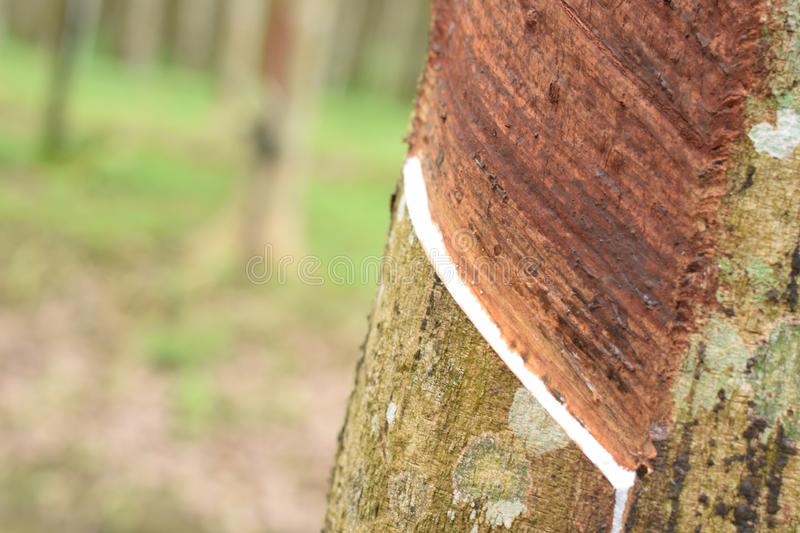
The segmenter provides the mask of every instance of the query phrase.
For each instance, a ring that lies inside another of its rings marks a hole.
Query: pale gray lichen
[[[528,453],[536,455],[564,447],[569,443],[569,439],[562,429],[552,418],[527,389],[520,387],[516,392],[508,416],[509,426],[515,436],[523,441]]]
[[[397,526],[411,525],[420,521],[431,504],[433,497],[433,489],[417,471],[403,471],[393,476],[389,482],[388,492],[389,506]]]
[[[781,324],[771,334],[767,342],[758,349],[754,367],[750,372],[756,383],[755,411],[769,423],[765,434],[766,437],[779,420],[783,423],[787,436],[796,440],[800,435],[797,420],[799,414],[793,411],[800,408],[800,325]]]
[[[527,507],[519,500],[502,500],[488,503],[486,509],[486,519],[489,525],[493,527],[497,527],[504,526],[507,530],[511,528],[515,519],[522,514],[527,511]]]
[[[389,425],[393,424],[395,420],[397,411],[397,406],[394,402],[390,402],[387,407],[386,412],[386,420]]]
[[[800,116],[792,108],[784,108],[777,111],[777,122],[774,126],[765,122],[755,125],[748,134],[757,152],[766,153],[776,158],[782,159],[788,157],[800,143]]]
[[[691,399],[691,413],[696,414],[699,409],[710,410],[718,402],[721,389],[738,388],[744,381],[743,376],[751,353],[733,325],[720,318],[712,318],[694,343],[690,355],[685,361],[680,381],[675,389],[675,400],[678,408],[685,408],[687,402]],[[693,386],[694,388],[693,398],[689,397]],[[702,343],[699,339],[706,339]]]
[[[497,435],[489,434],[473,438],[464,450],[455,467],[453,479],[453,503],[460,504],[482,502],[487,522],[494,527],[502,525],[509,529],[516,518],[527,511],[525,504],[530,487],[530,477],[529,466],[523,450],[512,441]]]

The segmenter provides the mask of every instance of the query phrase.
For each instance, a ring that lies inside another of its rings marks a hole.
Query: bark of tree
[[[5,0],[0,0],[0,41],[4,40],[7,36],[9,20],[8,19],[8,8]]]
[[[58,12],[60,8],[59,3],[46,0],[31,0],[23,2],[10,2],[8,6],[9,28],[15,36],[31,41],[46,42],[51,35],[52,25],[57,23]]]
[[[129,65],[140,68],[154,65],[158,61],[162,43],[163,24],[165,15],[165,6],[163,0],[126,0],[122,14],[121,55]]]
[[[309,144],[324,74],[324,62],[331,32],[331,21],[338,3],[333,0],[272,0],[265,53],[267,65],[265,78],[267,110],[259,119],[256,147],[258,162],[246,195],[244,213],[244,247],[247,254],[263,253],[265,246],[270,245],[277,256],[291,255],[299,258],[305,251],[303,207],[305,188],[311,168]]]
[[[231,0],[224,5],[223,25],[221,40],[219,64],[219,75],[223,96],[230,98],[243,94],[257,82],[259,75],[264,29],[268,4],[265,0]]]
[[[175,54],[177,61],[186,66],[201,69],[209,68],[213,64],[218,36],[218,12],[221,6],[217,0],[178,0],[176,19],[176,31]]]
[[[76,66],[82,38],[86,29],[87,18],[91,13],[91,0],[64,0],[59,23],[56,27],[51,77],[45,109],[42,142],[44,153],[48,156],[55,156],[63,149],[68,132],[67,116]]]
[[[559,532],[608,530],[612,519],[613,490],[599,472],[565,436],[507,370],[448,295],[415,238],[398,188],[386,253],[391,274],[381,281],[339,444],[325,521],[325,531],[486,531],[503,526],[515,531]],[[652,433],[657,455],[650,471],[637,480],[627,510],[624,530],[637,532],[674,531],[800,531],[800,466],[795,443],[800,436],[800,316],[798,312],[798,278],[800,274],[800,156],[778,147],[780,138],[789,142],[789,151],[800,143],[800,131],[791,127],[800,77],[798,18],[800,3],[792,1],[764,8],[763,54],[765,94],[751,97],[743,120],[752,140],[739,135],[727,160],[726,185],[713,226],[715,235],[716,304],[694,316],[689,345],[671,391],[675,411],[671,426]],[[537,10],[519,23],[535,25]],[[670,2],[664,9],[686,8]],[[697,28],[697,39],[704,39],[703,28]],[[447,146],[442,147],[443,157],[450,157]],[[564,54],[573,52],[565,41]]]

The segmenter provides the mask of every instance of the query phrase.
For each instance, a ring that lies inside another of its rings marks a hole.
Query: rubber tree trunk
[[[138,68],[151,67],[158,62],[162,44],[163,27],[165,15],[165,2],[161,0],[126,0],[124,4],[122,20],[121,52],[124,59],[129,65]]]
[[[4,40],[7,36],[9,24],[9,12],[6,0],[0,0],[0,41]]]
[[[760,49],[764,92],[751,95],[743,111],[743,133],[733,137],[714,220],[707,222],[714,235],[712,293],[715,302],[694,315],[681,369],[670,385],[674,416],[670,427],[653,428],[652,436],[658,455],[648,471],[641,471],[628,504],[624,530],[640,532],[727,531],[800,531],[800,466],[796,445],[800,430],[800,316],[798,312],[798,277],[800,273],[800,155],[792,150],[800,144],[800,118],[794,110],[797,95],[800,3],[788,2],[778,6],[754,3],[719,6],[715,9],[761,10]],[[325,531],[487,531],[497,528],[536,532],[607,531],[612,522],[613,490],[604,478],[552,421],[508,371],[449,296],[417,242],[403,204],[403,189],[398,187],[386,252],[386,274],[380,284],[339,444],[325,520]],[[455,2],[436,0],[440,19],[435,25],[445,36],[452,25],[476,25],[475,18],[491,16],[476,2],[458,2],[470,8],[448,10]],[[557,2],[544,8],[490,10],[497,24],[521,24],[533,31],[547,9],[572,8]],[[672,2],[657,8],[642,4],[642,9],[656,14],[693,8]],[[474,74],[493,70],[503,78],[503,64],[474,65]],[[692,37],[712,51],[713,44],[701,26]],[[571,40],[559,43],[564,56],[577,53]],[[457,157],[454,147],[442,146],[440,158]],[[630,75],[644,77],[649,66],[643,61]],[[463,116],[441,112],[439,121],[461,120]],[[674,61],[681,61],[681,43],[672,43]],[[415,133],[427,127],[418,110]],[[431,50],[427,78],[431,71],[438,50]],[[513,77],[507,77],[508,85],[497,91],[514,91]],[[523,53],[524,42],[506,54]],[[646,31],[632,21],[629,32]],[[428,105],[424,91],[417,110]],[[613,7],[597,4],[597,13]],[[601,47],[591,53],[614,53]]]
[[[369,0],[341,0],[336,18],[335,38],[331,47],[326,78],[326,85],[341,90],[351,85],[356,71],[359,58],[363,51],[363,44],[365,33],[365,26],[368,22]]]
[[[261,63],[261,56],[265,23],[267,18],[266,11],[269,2],[263,0],[230,0],[224,4],[219,64],[219,76],[223,96],[230,99],[246,94],[258,82]]]
[[[7,2],[8,27],[15,36],[35,43],[46,43],[52,36],[53,24],[57,24],[58,14],[60,7],[59,3],[51,0],[31,0],[22,2]]]
[[[87,17],[90,12],[90,0],[64,0],[62,14],[56,30],[50,84],[45,109],[42,143],[45,156],[54,156],[59,154],[64,146],[68,132],[68,124],[67,115],[82,37],[86,29]]]
[[[337,8],[338,0],[273,0],[270,4],[269,22],[265,49],[266,63],[265,84],[268,90],[265,98],[267,110],[259,119],[256,138],[257,161],[245,200],[243,225],[244,247],[247,255],[265,253],[265,246],[270,246],[275,257],[286,256],[299,257],[305,253],[304,195],[312,166],[310,139],[321,92],[331,32],[331,23]]]
[[[217,0],[178,0],[176,19],[176,33],[175,56],[178,62],[186,66],[198,69],[207,69],[213,64],[218,35],[218,12],[221,6]]]

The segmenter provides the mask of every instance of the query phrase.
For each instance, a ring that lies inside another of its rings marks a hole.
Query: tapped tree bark
[[[760,81],[740,110],[740,130],[725,132],[731,143],[716,152],[720,186],[711,201],[713,217],[701,223],[714,244],[707,247],[711,302],[698,305],[691,318],[678,372],[668,382],[672,421],[650,431],[657,457],[640,472],[628,504],[623,529],[636,532],[733,531],[800,531],[800,465],[796,445],[800,431],[800,321],[797,280],[800,275],[800,152],[800,115],[796,112],[800,69],[799,1],[778,4],[726,2],[709,10],[694,3],[668,2],[658,7],[642,3],[641,12],[663,21],[697,20],[685,40],[669,44],[668,55],[677,66],[685,57],[681,46],[697,46],[716,59],[719,40],[703,22],[717,16],[756,15]],[[388,273],[380,283],[339,444],[325,520],[325,531],[488,531],[499,528],[539,532],[608,531],[612,523],[613,488],[507,370],[447,293],[416,239],[398,187],[386,252]],[[522,0],[509,9],[493,9],[498,2],[436,0],[433,43],[411,138],[430,131],[426,107],[433,105],[425,84],[449,82],[434,60],[442,51],[440,39],[458,27],[470,35],[462,41],[472,47],[503,48],[500,42],[482,42],[481,17],[490,17],[496,27],[523,25],[534,36],[502,51],[503,63],[487,64],[472,56],[467,78],[456,90],[470,93],[470,80],[490,72],[504,81],[496,93],[525,103],[524,84],[506,69],[515,56],[537,48],[536,32],[554,11],[564,9],[593,36],[591,21],[613,16],[615,8],[601,1],[591,7],[545,2],[535,7]],[[684,94],[646,60],[650,51],[640,44],[638,65],[627,72],[637,80],[660,79],[666,97],[679,109],[693,108],[696,94]],[[474,120],[474,127],[503,137],[502,127],[480,122],[480,109],[436,109],[440,122]],[[576,49],[573,40],[563,38],[557,45],[561,58],[590,53],[627,55],[600,39],[596,50]],[[641,20],[626,19],[626,34],[636,41],[650,30]],[[574,133],[573,113],[565,113],[557,127],[565,135]],[[600,120],[604,111],[595,95],[580,95],[575,101],[594,106]],[[442,144],[437,161],[461,157],[455,146]],[[566,88],[556,84],[548,103],[563,105]],[[713,74],[700,71],[690,74],[700,80]],[[719,71],[727,73],[735,67],[723,63]],[[611,165],[619,155],[609,149]]]

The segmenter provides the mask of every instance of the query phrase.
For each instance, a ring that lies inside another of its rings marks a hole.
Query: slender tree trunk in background
[[[57,14],[58,3],[46,0],[29,0],[24,2],[12,1],[8,5],[9,28],[14,35],[25,40],[37,42],[45,42],[49,35],[50,23],[55,23],[55,18]]]
[[[331,38],[332,20],[338,3],[333,0],[272,0],[266,48],[267,64],[267,112],[259,121],[257,141],[258,163],[246,199],[244,226],[246,250],[248,254],[263,252],[266,245],[270,245],[277,255],[301,255],[305,250],[304,196],[312,162],[310,144],[314,118],[321,93],[327,47]]]
[[[268,4],[267,0],[230,0],[224,5],[219,64],[219,77],[223,96],[230,99],[242,94],[253,87],[259,80],[263,39]]]
[[[105,6],[106,0],[85,0],[83,15],[80,47],[89,56],[93,55],[97,50],[101,27],[102,20],[102,16]]]
[[[121,43],[121,54],[124,60],[130,65],[138,68],[152,66],[158,62],[162,44],[163,25],[165,13],[164,0],[125,0],[122,14]]]
[[[176,27],[175,57],[178,62],[184,65],[199,69],[206,69],[213,64],[217,39],[218,19],[217,14],[221,4],[216,0],[178,0]]]
[[[362,55],[360,68],[362,77],[367,85],[383,92],[395,95],[406,95],[412,92],[420,67],[424,59],[427,42],[426,36],[428,15],[430,8],[430,0],[410,0],[403,2],[385,0],[380,3],[380,13],[377,17],[369,37],[371,44],[368,54]],[[398,49],[404,52],[397,53]]]
[[[68,133],[67,122],[67,115],[77,61],[80,49],[81,39],[85,30],[86,19],[91,7],[89,0],[63,0],[63,10],[55,40],[51,77],[45,111],[42,143],[44,152],[48,156],[55,156],[62,150]]]
[[[341,0],[339,5],[336,28],[336,38],[331,48],[326,84],[332,87],[342,89],[351,84],[354,79],[366,31],[365,27],[369,10],[369,0]]]
[[[415,238],[399,189],[386,252],[394,273],[381,282],[339,445],[325,522],[327,532],[408,531],[488,531],[497,527],[536,532],[607,531],[612,521],[613,488],[542,410],[488,346],[439,282]],[[765,8],[763,46],[766,67],[763,74],[772,95],[751,98],[744,124],[754,141],[738,136],[727,164],[727,184],[717,214],[715,260],[720,267],[715,306],[695,318],[682,369],[671,387],[676,409],[672,426],[652,433],[658,454],[651,471],[637,481],[628,506],[624,530],[640,532],[729,531],[800,531],[800,461],[795,443],[800,436],[800,315],[798,311],[798,278],[800,274],[800,157],[788,154],[800,141],[791,107],[800,75],[797,61],[799,4],[789,3]],[[499,24],[519,22],[533,32],[547,11],[536,8],[522,14],[517,10],[491,12]],[[472,72],[494,69],[503,74],[503,65],[484,65],[477,59]],[[454,148],[442,145],[440,158],[453,157]],[[449,23],[466,24],[466,20],[439,21],[444,36]],[[560,44],[565,54],[573,53],[571,41]],[[709,43],[702,28],[697,28],[697,39]],[[459,120],[441,110],[441,120]],[[428,106],[425,91],[417,108]],[[439,7],[451,5],[447,0],[436,0]]]
[[[9,20],[8,19],[8,13],[7,0],[0,0],[0,42],[6,38],[8,31]]]

